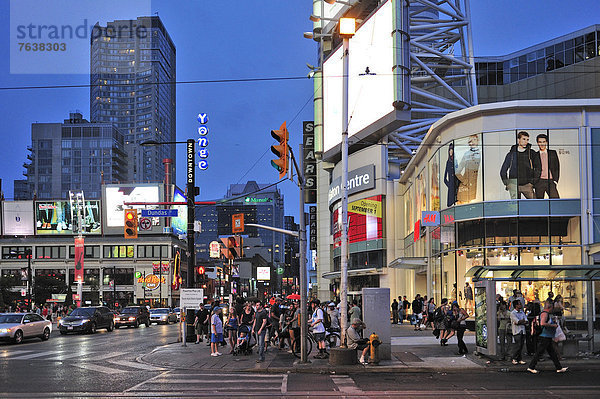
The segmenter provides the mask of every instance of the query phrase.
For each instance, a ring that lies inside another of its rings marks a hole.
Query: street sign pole
[[[187,251],[188,253],[186,286],[190,288],[194,287],[195,253],[194,237],[195,235],[194,227],[195,213],[195,140],[189,139],[187,142],[187,211],[188,209],[187,242],[188,246]]]

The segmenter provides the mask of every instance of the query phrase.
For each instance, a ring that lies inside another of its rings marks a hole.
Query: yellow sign
[[[348,207],[348,211],[353,213],[365,215],[370,216],[374,216],[378,218],[382,218],[382,201],[370,200],[365,199],[349,203]]]
[[[137,281],[138,283],[145,284],[145,288],[149,290],[153,290],[159,287],[161,281],[164,285],[166,283],[165,276],[163,276],[159,280],[159,276],[153,274],[149,274],[144,277],[143,276],[138,278]]]

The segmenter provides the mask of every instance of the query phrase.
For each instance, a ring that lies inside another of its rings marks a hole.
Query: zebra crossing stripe
[[[128,367],[140,369],[148,371],[162,371],[165,369],[145,364],[123,360],[108,360],[109,363],[115,364]]]
[[[60,354],[60,352],[54,351],[47,351],[43,352],[39,352],[31,354],[14,357],[13,357],[9,360],[20,360],[31,359],[44,356],[51,355],[56,355]]]
[[[127,372],[126,370],[122,370],[103,366],[98,365],[89,363],[75,363],[74,366],[87,370],[90,370],[107,374],[118,374]]]
[[[103,360],[115,357],[126,355],[126,352],[110,352],[112,353],[107,353],[100,355],[81,359],[82,361],[86,361],[86,362],[90,361],[94,361]]]

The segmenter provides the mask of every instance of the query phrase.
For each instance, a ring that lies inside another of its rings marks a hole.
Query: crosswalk
[[[171,396],[180,391],[181,396],[188,396],[194,393],[202,397],[212,394],[217,394],[221,397],[244,396],[266,396],[287,394],[287,374],[261,374],[239,373],[214,373],[210,372],[200,373],[183,373],[175,371],[167,371],[144,381],[124,391],[133,394],[139,392],[151,392],[155,394],[161,392],[168,392]],[[226,382],[231,380],[231,384]]]
[[[28,350],[0,350],[0,361],[24,361],[33,362],[56,361],[63,362],[78,368],[108,374],[119,374],[136,371],[145,371],[160,372],[166,369],[158,367],[150,365],[136,362],[128,359],[135,359],[138,353],[134,352],[121,352],[79,351],[70,353],[59,350],[40,351]]]

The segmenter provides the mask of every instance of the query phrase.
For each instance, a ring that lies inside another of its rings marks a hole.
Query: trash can
[[[194,309],[186,309],[186,319],[185,323],[186,327],[186,342],[195,342],[196,338],[195,328],[194,327],[194,323],[196,315],[196,310]]]

